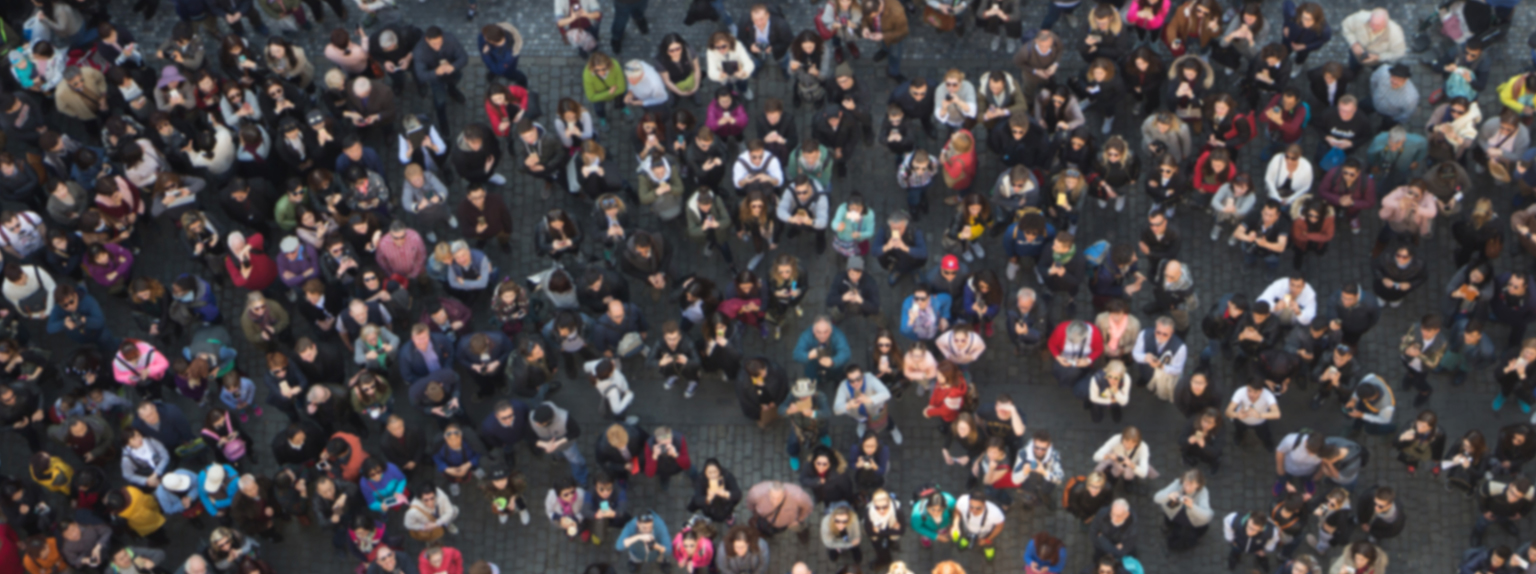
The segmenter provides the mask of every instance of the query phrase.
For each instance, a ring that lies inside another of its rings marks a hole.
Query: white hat
[[[173,472],[162,479],[161,483],[168,491],[179,493],[189,491],[192,485],[192,479],[189,474],[182,472]]]
[[[223,486],[226,476],[223,466],[215,464],[209,466],[205,471],[205,478],[203,488],[206,491],[217,491]]]

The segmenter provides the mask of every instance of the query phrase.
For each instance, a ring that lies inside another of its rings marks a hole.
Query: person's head
[[[1374,508],[1377,513],[1382,513],[1390,511],[1395,503],[1396,494],[1394,489],[1389,486],[1381,486],[1376,489],[1373,495]]]
[[[1431,313],[1426,315],[1421,319],[1419,327],[1421,337],[1427,342],[1439,334],[1442,328],[1442,321],[1441,316],[1437,313]]]
[[[1355,114],[1358,110],[1358,99],[1352,94],[1346,94],[1339,97],[1336,106],[1337,112],[1340,118],[1347,121],[1352,120]]]
[[[1142,443],[1142,435],[1138,428],[1134,426],[1126,426],[1120,435],[1120,440],[1122,448],[1127,452],[1134,452],[1137,447]]]
[[[819,316],[812,325],[812,333],[817,342],[824,344],[828,343],[833,335],[834,329],[832,322],[829,317]]]
[[[1129,519],[1131,510],[1128,501],[1123,498],[1117,498],[1112,503],[1109,517],[1114,525],[1122,525]]]

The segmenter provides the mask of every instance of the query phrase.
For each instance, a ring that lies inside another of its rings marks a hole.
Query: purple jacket
[[[100,285],[108,287],[128,281],[135,257],[131,251],[118,245],[106,242],[103,246],[110,254],[109,261],[104,265],[98,265],[88,257],[83,266],[92,279]],[[111,278],[107,276],[114,273]]]
[[[301,241],[297,259],[290,259],[288,253],[280,254],[275,257],[280,278],[284,284],[291,288],[297,289],[308,279],[319,277],[319,259],[314,247]]]

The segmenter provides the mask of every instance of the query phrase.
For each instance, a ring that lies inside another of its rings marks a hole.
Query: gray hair
[[[1129,503],[1123,498],[1118,498],[1113,501],[1112,506],[1112,511],[1129,512],[1130,510]]]
[[[402,219],[396,219],[391,222],[389,229],[389,233],[401,232],[405,231],[409,228]]]
[[[1016,300],[1026,300],[1033,301],[1037,300],[1037,295],[1036,291],[1029,287],[1022,287],[1016,291]]]
[[[470,249],[467,241],[460,239],[458,240],[454,240],[450,245],[450,251],[456,254],[461,251],[467,251]]]
[[[1108,362],[1104,368],[1104,372],[1107,378],[1114,379],[1118,379],[1122,377],[1126,374],[1126,368],[1123,362],[1117,359]]]
[[[626,76],[637,75],[643,75],[644,69],[644,64],[641,60],[636,59],[625,62],[623,69]]]
[[[1407,129],[1402,125],[1400,124],[1393,127],[1388,131],[1389,137],[1389,141],[1393,143],[1400,143],[1406,140],[1408,134]]]
[[[387,50],[389,50],[398,45],[398,35],[392,30],[386,30],[381,31],[378,37],[378,41],[381,47]]]
[[[906,223],[910,222],[910,215],[906,212],[908,211],[899,209],[892,212],[887,219],[888,223]]]
[[[1155,322],[1156,326],[1161,327],[1175,328],[1175,322],[1171,317],[1164,315],[1156,318]]]
[[[1068,325],[1066,333],[1068,340],[1074,342],[1080,342],[1088,336],[1090,331],[1088,324],[1080,320],[1074,320]]]

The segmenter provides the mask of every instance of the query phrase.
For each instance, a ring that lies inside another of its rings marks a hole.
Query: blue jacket
[[[1053,242],[1057,232],[1053,224],[1047,223],[1045,233],[1033,241],[1029,241],[1019,227],[1019,223],[1015,222],[1007,228],[1002,241],[1004,251],[1009,258],[1027,258],[1038,259]]]
[[[851,358],[851,351],[844,334],[838,327],[833,326],[831,335],[828,342],[833,351],[833,369],[841,368]],[[793,360],[800,363],[807,363],[811,361],[807,356],[809,351],[820,346],[814,335],[814,326],[808,328],[801,334],[793,351]]]
[[[505,76],[508,72],[517,70],[519,57],[513,50],[513,41],[509,34],[501,47],[490,46],[482,34],[479,38],[477,44],[484,64],[491,73],[498,76]]]
[[[952,305],[952,300],[949,294],[941,292],[930,292],[930,305],[936,313],[939,319],[946,320],[951,320],[950,312]],[[908,319],[910,310],[913,304],[913,298],[909,295],[903,302],[900,318],[901,322],[899,330],[900,334],[912,340],[920,340],[913,331]],[[936,327],[935,337],[943,332]]]
[[[1058,560],[1053,564],[1043,562],[1038,555],[1034,540],[1032,539],[1028,544],[1024,556],[1024,563],[1027,565],[1031,563],[1039,563],[1049,571],[1056,574],[1060,574],[1066,562],[1067,556],[1067,550],[1064,545],[1058,549]]]
[[[138,430],[146,437],[156,439],[173,452],[176,448],[199,437],[192,429],[187,418],[181,409],[173,404],[157,401],[153,403],[159,416],[160,423],[158,428],[151,427],[135,414],[131,427]]]
[[[105,316],[98,302],[89,293],[78,291],[79,303],[75,312],[66,311],[61,304],[54,305],[49,315],[47,323],[47,333],[54,334],[67,331],[67,335],[78,342],[94,344],[99,339],[105,328]],[[79,315],[85,319],[85,328],[83,333],[67,329],[63,320],[70,315]]]
[[[397,354],[397,361],[402,376],[407,384],[411,384],[431,374],[434,370],[429,368],[424,355],[410,340],[404,340]],[[452,369],[454,365],[453,345],[446,336],[440,333],[430,333],[431,346],[439,361],[438,369]]]
[[[238,479],[240,475],[231,465],[222,465],[225,475],[224,488],[226,496],[220,500],[212,499],[205,487],[207,470],[200,471],[197,476],[195,486],[197,490],[197,495],[204,508],[210,515],[217,516],[225,509],[232,505],[238,493]],[[217,447],[210,445],[210,449]]]
[[[448,447],[445,441],[433,455],[432,458],[439,473],[443,473],[450,467],[459,466],[467,462],[472,464],[472,468],[479,468],[481,455],[473,449],[469,442],[465,441],[460,449],[456,451]]]
[[[615,549],[624,553],[632,563],[656,562],[660,556],[669,556],[672,550],[671,544],[672,538],[661,516],[653,512],[646,514],[652,518],[654,542],[663,547],[664,553],[658,555],[653,545],[637,542],[627,548],[624,544],[625,540],[638,533],[638,518],[634,519],[627,523],[615,540]]]
[[[208,323],[218,323],[220,316],[220,310],[217,303],[216,295],[207,281],[195,275],[191,277],[197,282],[193,300],[189,304],[190,309],[197,314],[199,318]],[[187,276],[191,274],[183,274],[176,279]]]

